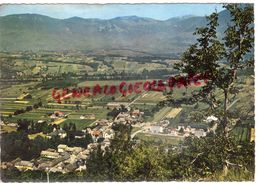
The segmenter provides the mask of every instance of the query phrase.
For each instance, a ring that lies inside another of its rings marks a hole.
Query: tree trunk
[[[223,175],[225,178],[228,174],[228,165],[225,163],[223,166]]]
[[[223,128],[225,129],[223,129],[225,137],[228,138],[229,134],[228,119],[227,111],[228,109],[227,110],[228,106],[228,91],[226,88],[224,91],[224,111]]]
[[[224,129],[223,130],[224,134],[223,134],[226,139],[228,139],[229,135],[228,119],[227,112],[228,108],[227,110],[228,106],[228,91],[226,88],[224,91],[224,106],[223,127]],[[225,157],[225,159],[223,167],[223,176],[226,177],[228,173],[228,164],[226,163],[227,159],[227,157]],[[226,148],[224,149],[225,153],[225,156],[227,156]]]

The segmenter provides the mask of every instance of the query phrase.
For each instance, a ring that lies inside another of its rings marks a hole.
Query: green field
[[[34,121],[45,120],[49,122],[53,122],[48,115],[50,112],[59,111],[69,114],[67,120],[60,125],[72,122],[75,123],[78,129],[82,129],[88,126],[95,120],[102,119],[107,119],[107,113],[113,109],[107,109],[107,103],[112,102],[134,102],[129,106],[133,109],[137,109],[151,111],[161,101],[167,100],[166,92],[157,92],[153,91],[145,92],[141,86],[142,94],[137,94],[133,93],[123,97],[119,91],[112,95],[98,94],[95,96],[75,98],[71,98],[62,102],[62,104],[58,104],[52,97],[52,88],[57,87],[64,82],[71,88],[83,87],[87,86],[91,88],[97,84],[101,86],[110,85],[119,86],[123,80],[106,79],[92,80],[81,80],[76,77],[70,77],[66,80],[48,80],[47,83],[51,89],[43,89],[39,86],[42,84],[42,77],[38,77],[32,78],[36,75],[40,75],[49,74],[51,79],[69,72],[74,74],[79,73],[83,76],[86,71],[88,75],[113,73],[115,69],[117,72],[140,73],[146,68],[147,70],[166,69],[172,68],[165,68],[165,65],[153,62],[143,63],[136,62],[131,60],[129,61],[125,58],[115,58],[87,56],[78,54],[66,56],[53,53],[44,55],[44,58],[34,59],[29,59],[32,57],[19,58],[19,54],[12,55],[11,62],[7,62],[5,66],[12,71],[14,67],[16,72],[21,72],[24,79],[34,79],[34,81],[19,82],[12,84],[5,82],[1,90],[0,95],[1,108],[0,109],[1,115],[9,122],[15,122],[19,119],[26,119]],[[240,93],[236,96],[237,101],[230,110],[252,111],[253,103],[248,101],[254,101],[254,80],[252,76],[240,76],[241,81],[238,85],[241,89]],[[190,116],[195,113],[206,111],[208,107],[206,103],[199,102],[198,104],[190,105],[182,105],[182,110],[173,118],[169,119],[171,127],[177,127],[178,123],[191,122]],[[177,99],[191,95],[191,92],[200,88],[194,85],[184,88],[180,88],[174,87],[170,98]],[[145,121],[160,122],[171,111],[172,107],[165,106],[151,116],[145,117]],[[31,106],[40,101],[42,102],[42,106],[37,109],[17,115],[12,115],[17,109],[24,109],[28,106]],[[24,91],[32,95],[32,99],[16,100]],[[82,114],[95,114],[94,120],[80,119]],[[245,130],[238,129],[234,131],[243,138],[247,136]],[[139,79],[126,79],[126,83],[144,82],[147,80]],[[223,94],[220,90],[216,95],[222,98]],[[148,81],[154,80],[149,78]],[[39,52],[38,54],[44,54]]]
[[[139,139],[143,141],[150,142],[157,144],[163,144],[176,145],[182,140],[184,139],[181,137],[176,137],[160,135],[148,134],[143,133],[139,133],[135,136]]]
[[[152,123],[153,122],[158,122],[164,118],[171,110],[173,108],[169,107],[166,107],[162,108],[159,112],[155,113]]]
[[[64,121],[61,125],[62,128],[64,125],[65,124],[74,123],[76,125],[76,129],[79,130],[85,129],[85,128],[90,126],[94,121],[95,120],[88,120],[82,119],[84,120],[78,119],[68,119]]]

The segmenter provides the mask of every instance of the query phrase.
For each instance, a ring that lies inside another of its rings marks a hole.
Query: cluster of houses
[[[70,147],[64,144],[59,144],[57,149],[47,149],[42,151],[39,158],[29,161],[25,161],[18,158],[10,162],[1,162],[1,168],[3,169],[11,167],[15,167],[21,171],[32,170],[40,170],[52,172],[57,172],[66,173],[70,172],[86,170],[86,163],[92,151],[98,147],[98,144],[104,152],[110,145],[110,140],[114,138],[115,133],[112,127],[113,123],[131,124],[132,125],[143,121],[142,117],[144,113],[139,110],[129,110],[126,112],[120,112],[114,120],[103,119],[95,121],[95,126],[85,129],[81,131],[77,131],[79,134],[75,134],[75,138],[84,138],[87,133],[91,135],[94,142],[89,144],[86,148],[80,147]],[[214,126],[209,128],[207,124],[189,124],[191,125],[179,124],[176,128],[172,128],[169,124],[171,123],[167,120],[163,120],[159,122],[154,124],[145,124],[142,129],[142,133],[160,134],[174,136],[186,137],[192,135],[199,137],[207,136],[205,135],[211,131],[215,131]],[[67,135],[65,131],[60,128],[58,129],[54,128],[54,131],[46,135],[50,137],[57,134],[61,138],[65,138]],[[53,119],[61,118],[65,118],[66,116],[63,112],[56,111],[49,117]],[[206,119],[206,123],[210,123],[218,120],[216,117],[212,116]],[[88,114],[90,115],[81,115],[82,119],[89,118],[95,118],[95,116]]]
[[[217,123],[213,123],[215,124],[209,127],[207,124],[201,123],[203,124],[179,124],[176,129],[169,126],[169,121],[167,120],[163,120],[158,123],[151,125],[145,127],[144,131],[145,133],[160,134],[164,134],[172,136],[177,136],[186,137],[192,135],[196,136],[197,137],[203,137],[207,135],[207,133],[211,132],[211,131],[215,133],[215,132],[217,128]],[[215,122],[219,119],[213,116],[209,116],[206,120],[203,120],[207,123]]]
[[[17,123],[7,123],[0,119],[0,125],[3,126],[16,127],[18,126]]]
[[[90,153],[100,145],[100,148],[105,152],[106,148],[110,147],[110,141],[114,136],[114,132],[111,127],[113,123],[109,121],[104,119],[96,121],[96,127],[92,129],[88,128],[84,130],[82,130],[82,134],[76,138],[80,138],[86,132],[90,133],[93,139],[93,143],[88,144],[87,148],[77,147],[70,147],[64,144],[59,144],[57,149],[48,149],[41,151],[40,157],[35,160],[27,161],[21,160],[19,158],[10,162],[1,162],[1,168],[15,167],[21,171],[32,170],[41,170],[45,171],[66,173],[70,172],[86,170],[86,162],[89,157]],[[101,142],[97,140],[103,138]]]
[[[40,170],[54,172],[68,173],[69,172],[86,170],[86,162],[92,150],[97,147],[98,143],[90,143],[87,148],[77,147],[69,147],[66,145],[62,144],[58,145],[57,150],[53,149],[47,149],[42,151],[40,155],[40,157],[35,160],[27,161],[22,160],[18,158],[10,162],[2,162],[1,165],[2,168],[15,167],[19,170],[21,171],[34,170]],[[102,149],[103,148],[107,147],[101,144],[101,145]]]
[[[178,125],[177,128],[165,127],[161,125],[157,124],[146,127],[148,128],[144,130],[144,132],[156,134],[164,134],[172,136],[181,136],[186,137],[192,135],[194,135],[198,137],[206,136],[207,132],[209,132],[209,129],[204,125],[194,125],[196,124],[190,125]]]
[[[85,137],[86,132],[92,135],[93,143],[88,144],[87,148],[77,147],[70,147],[64,144],[59,144],[57,149],[48,149],[41,151],[40,157],[34,160],[29,161],[25,161],[18,158],[10,162],[1,162],[1,168],[3,169],[11,167],[16,167],[19,171],[34,170],[38,170],[54,172],[69,173],[67,172],[81,171],[86,169],[86,162],[89,157],[91,152],[99,146],[105,152],[106,148],[110,147],[110,140],[114,138],[114,131],[112,128],[112,121],[107,120],[103,118],[102,120],[98,120],[94,123],[96,124],[94,128],[88,128],[77,132],[81,132],[75,135],[75,138],[81,138]],[[59,135],[62,139],[67,135],[65,131],[61,129],[56,129],[48,135],[50,136],[55,135]]]
[[[143,117],[142,117],[144,113],[145,112],[141,112],[141,111],[137,109],[135,110],[126,112],[122,112],[118,114],[114,121],[116,123],[128,124],[132,124],[132,125],[137,123],[139,122],[143,122]]]
[[[86,163],[91,153],[99,144],[101,148],[105,153],[106,148],[110,146],[110,140],[114,138],[115,133],[112,127],[112,123],[134,124],[142,120],[143,113],[138,110],[132,110],[134,111],[122,112],[116,117],[114,121],[112,120],[103,119],[95,121],[95,127],[87,128],[81,131],[77,131],[81,133],[75,134],[75,138],[84,138],[86,133],[92,135],[93,143],[88,144],[87,148],[77,147],[70,147],[64,144],[59,144],[57,149],[47,149],[42,151],[39,158],[29,161],[25,161],[18,158],[10,162],[1,162],[1,168],[15,167],[21,171],[32,170],[40,170],[54,172],[69,173],[67,172],[81,171],[86,169]],[[61,127],[57,129],[55,127],[52,133],[47,134],[47,137],[51,137],[56,135],[64,139],[67,135],[65,131]],[[60,118],[64,118],[65,114],[56,110],[50,117],[53,119]]]
[[[88,128],[84,130],[81,131],[86,132],[87,132],[91,135],[94,142],[98,142],[99,139],[113,139],[114,137],[114,130],[112,128],[112,121],[106,120],[107,119],[103,119],[95,121],[96,126],[93,128]]]

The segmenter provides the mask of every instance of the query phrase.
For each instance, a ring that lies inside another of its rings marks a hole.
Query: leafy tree
[[[110,147],[104,150],[101,149],[100,146],[94,151],[87,162],[86,167],[87,165],[87,170],[86,174],[87,176],[92,178],[92,180],[100,181],[101,180],[103,181],[110,180],[108,181],[117,180],[118,176],[119,166],[124,160],[128,154],[132,151],[132,144],[130,140],[131,127],[130,125],[118,124],[114,124],[112,127],[115,132],[115,137],[111,141],[111,143]]]
[[[69,131],[69,127],[68,127],[67,123],[64,123],[63,128],[64,131],[68,132]]]
[[[19,119],[17,123],[18,125],[17,131],[23,131],[27,133],[28,132],[29,122],[27,120],[23,119]]]
[[[180,128],[179,133],[183,134],[184,133],[184,129],[182,128]]]
[[[207,17],[208,21],[209,21],[206,27],[201,28],[197,28],[195,34],[198,36],[197,43],[191,46],[184,54],[182,59],[182,63],[177,64],[176,68],[182,72],[187,73],[190,75],[195,75],[199,74],[208,78],[207,82],[197,94],[193,94],[193,97],[196,101],[201,100],[206,102],[210,107],[210,113],[217,114],[220,118],[218,132],[223,136],[225,141],[219,145],[224,147],[223,148],[226,157],[223,162],[225,176],[227,173],[227,169],[230,164],[229,160],[230,149],[229,144],[230,136],[229,138],[230,133],[234,128],[237,122],[240,122],[240,118],[231,118],[229,110],[230,106],[239,90],[236,86],[237,76],[237,72],[242,69],[244,69],[253,64],[253,59],[248,55],[253,49],[254,34],[253,21],[254,20],[253,5],[247,5],[243,6],[236,4],[225,5],[225,7],[230,13],[232,18],[232,22],[225,31],[225,35],[222,43],[217,37],[216,29],[218,25],[218,14],[214,13]],[[223,102],[221,102],[216,92],[218,92],[222,90],[223,96]],[[223,65],[219,64],[222,62],[226,63]]]
[[[117,180],[122,181],[164,181],[168,180],[169,174],[170,176],[171,170],[167,168],[166,155],[163,150],[158,149],[156,148],[157,147],[141,145],[143,146],[136,147],[130,154],[125,157],[124,161],[120,162],[119,167],[118,175],[116,177]]]

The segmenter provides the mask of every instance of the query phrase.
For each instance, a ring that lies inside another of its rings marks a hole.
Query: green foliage
[[[124,161],[122,161],[119,165],[119,169],[117,177],[117,180],[122,181],[167,181],[170,174],[170,170],[167,168],[166,155],[163,150],[157,148],[152,146],[141,146],[135,148],[132,153],[131,153],[125,157]]]
[[[225,32],[225,35],[222,42],[217,38],[218,14],[214,13],[207,17],[208,21],[209,21],[206,27],[201,28],[197,28],[195,34],[198,36],[197,43],[191,46],[184,54],[182,59],[182,63],[178,63],[175,68],[184,73],[193,74],[201,74],[208,78],[207,82],[197,94],[193,94],[193,98],[197,101],[200,100],[204,101],[209,105],[212,112],[218,114],[220,117],[221,132],[228,136],[234,125],[229,117],[229,100],[235,96],[239,91],[239,87],[236,87],[237,71],[240,69],[248,67],[250,64],[247,63],[254,60],[247,59],[246,55],[252,51],[254,43],[253,42],[254,33],[253,22],[253,5],[247,5],[243,7],[236,4],[229,4],[224,7],[229,10],[232,17],[232,25],[228,26]],[[223,102],[220,101],[220,97],[215,96],[219,89],[223,92]]]
[[[206,102],[210,108],[206,113],[206,115],[214,114],[219,117],[217,133],[221,137],[213,137],[206,142],[201,139],[194,143],[201,143],[198,148],[199,154],[195,154],[192,148],[191,153],[183,155],[184,157],[195,155],[199,158],[204,158],[200,161],[195,161],[186,167],[187,170],[185,179],[192,177],[198,180],[198,178],[208,176],[218,170],[222,170],[225,177],[227,176],[229,167],[239,166],[246,168],[252,166],[245,163],[250,161],[245,158],[245,153],[249,154],[251,159],[253,159],[253,149],[249,147],[247,153],[245,149],[239,148],[239,144],[233,142],[230,136],[231,131],[235,128],[236,124],[243,123],[244,119],[241,113],[236,114],[229,111],[230,105],[234,103],[235,98],[239,91],[239,87],[236,86],[237,78],[237,73],[240,69],[244,69],[253,65],[254,60],[247,55],[252,51],[254,44],[254,31],[253,22],[254,18],[253,5],[248,5],[242,6],[238,4],[229,4],[224,6],[230,12],[232,24],[227,27],[222,43],[217,36],[218,18],[218,14],[214,13],[207,17],[208,21],[207,27],[197,28],[194,34],[197,35],[197,43],[191,46],[184,54],[181,63],[176,64],[176,68],[182,72],[190,75],[200,74],[206,77],[208,81],[197,94],[194,92],[192,98],[196,101]],[[221,96],[218,95],[218,91],[222,91],[223,95],[221,102]],[[218,162],[221,167],[215,167]],[[195,115],[194,119],[202,116]],[[192,146],[190,142],[187,147]],[[192,147],[197,149],[197,146]],[[207,157],[211,159],[204,159]],[[182,163],[185,165],[188,163]]]
[[[219,175],[218,174],[222,175],[223,166],[226,160],[235,168],[245,169],[252,174],[254,174],[254,143],[246,142],[242,144],[238,144],[237,142],[232,139],[226,139],[222,136],[217,136],[210,134],[209,136],[202,138],[192,137],[188,137],[182,144],[182,149],[180,153],[172,151],[170,151],[168,155],[169,165],[169,169],[173,170],[171,174],[171,179],[180,179],[187,180],[191,181],[204,180],[208,178],[213,177],[214,174]],[[245,168],[248,167],[248,170]]]

